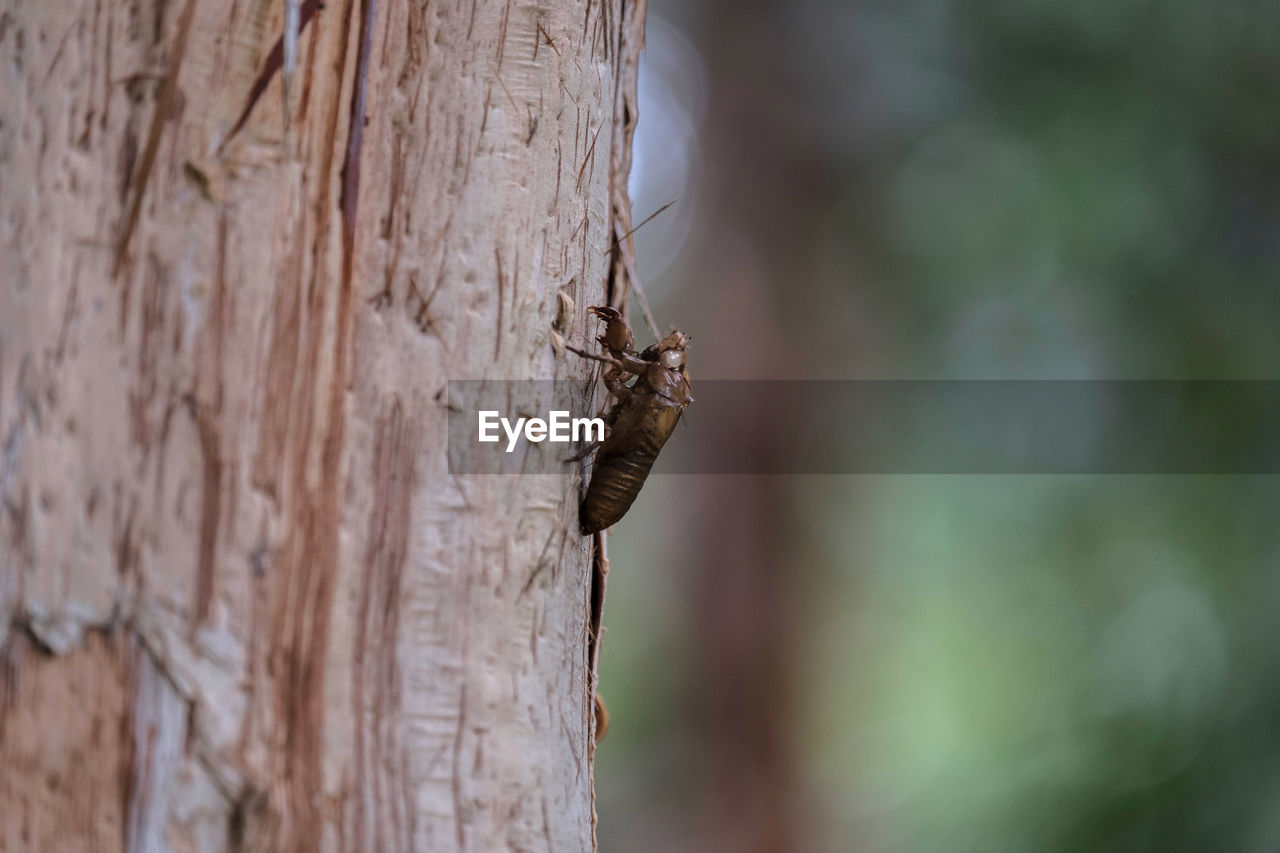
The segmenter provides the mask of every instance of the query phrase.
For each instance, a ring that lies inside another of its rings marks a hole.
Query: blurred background
[[[614,724],[598,752],[599,840],[604,851],[1280,851],[1280,482],[1266,476],[653,477],[613,537],[601,684]],[[691,370],[697,379],[1273,379],[1280,351],[1280,6],[1261,2],[968,0],[651,0],[633,183],[635,221],[678,199],[637,235],[641,274],[659,321],[692,333]],[[724,437],[762,454],[783,454],[799,426],[822,412],[774,411],[764,399]]]

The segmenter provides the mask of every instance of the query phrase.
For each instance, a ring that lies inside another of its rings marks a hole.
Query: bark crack
[[[251,88],[245,104],[237,120],[219,146],[220,152],[245,125],[254,109],[270,83],[285,64],[286,56],[285,44],[289,33],[287,20],[285,29],[269,53]],[[306,0],[298,10],[296,30],[293,34],[293,42],[317,11],[323,8],[323,4],[317,0]],[[292,68],[285,70],[292,72]]]
[[[187,44],[195,9],[195,0],[188,0],[180,17],[168,68],[157,91],[155,106],[148,131],[146,144],[129,187],[130,203],[117,246],[113,277],[119,277],[126,261],[129,244],[139,222],[142,204],[156,159],[164,126],[175,113],[179,96],[178,78],[186,52]]]
[[[637,116],[639,58],[644,42],[646,0],[621,0],[619,38],[617,59],[609,190],[609,237],[612,248],[605,291],[607,304],[626,315],[628,296],[636,275],[635,249],[631,234],[631,203],[627,189],[632,157],[632,144]],[[592,737],[588,738],[588,761],[592,804],[592,848],[597,847],[594,774],[595,735],[603,722],[596,717],[596,696],[606,584],[609,565],[604,531],[594,534],[590,589],[587,646],[587,719],[591,721]]]

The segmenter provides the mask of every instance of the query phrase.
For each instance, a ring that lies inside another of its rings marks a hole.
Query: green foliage
[[[1280,484],[1272,477],[1097,477],[810,478],[795,487],[811,541],[796,543],[797,565],[778,567],[805,590],[800,683],[805,694],[794,735],[822,849],[894,851],[1270,851],[1280,849],[1280,648],[1275,627],[1280,591]],[[1280,360],[1280,6],[1256,3],[1006,0],[809,1],[781,5],[776,62],[800,84],[780,89],[804,104],[821,143],[821,169],[836,181],[812,218],[822,223],[804,249],[817,305],[790,342],[797,350],[855,339],[846,364],[830,364],[835,347],[817,350],[827,369],[853,377],[1273,379]],[[609,805],[609,770],[625,775],[628,761],[675,756],[685,730],[678,698],[681,661],[641,654],[618,667],[661,603],[614,594],[609,603],[610,633],[604,675],[644,723],[638,739],[602,750],[604,809]],[[622,539],[618,560],[669,571],[666,601],[680,602],[679,580],[694,558],[645,559],[642,544]],[[628,524],[661,526],[656,502]],[[649,655],[674,650],[649,638]],[[774,285],[794,298],[794,281]]]

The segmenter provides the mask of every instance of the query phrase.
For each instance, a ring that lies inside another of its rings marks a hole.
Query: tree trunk
[[[343,0],[145,0],[80,3],[0,0],[0,788],[0,850],[579,850],[592,848],[592,699],[601,578],[590,541],[576,532],[580,477],[453,477],[446,465],[447,378],[587,378],[591,365],[557,360],[551,342],[562,292],[574,305],[566,336],[582,346],[590,334],[584,306],[626,298],[627,247],[609,257],[610,241],[629,227],[625,188],[644,2]]]

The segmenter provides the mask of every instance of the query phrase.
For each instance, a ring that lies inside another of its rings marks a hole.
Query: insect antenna
[[[617,249],[622,241],[630,237],[655,218],[678,201],[678,197],[668,202],[660,207],[625,234],[615,239],[604,254],[608,255]]]
[[[633,286],[635,296],[648,327],[657,339],[661,337],[654,319],[641,283],[634,269],[634,257],[630,254],[623,260],[627,270],[629,284]],[[678,197],[663,205],[627,232],[614,240],[605,254],[609,255],[619,250],[623,242],[633,235],[641,228],[678,201]]]

